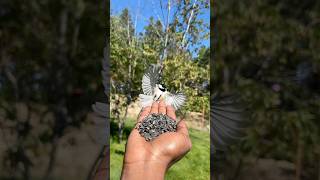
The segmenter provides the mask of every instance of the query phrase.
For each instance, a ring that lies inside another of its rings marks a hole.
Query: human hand
[[[164,179],[165,173],[168,168],[176,162],[180,160],[191,148],[191,141],[189,137],[188,130],[185,122],[182,119],[177,125],[177,132],[169,132],[162,134],[154,139],[150,141],[146,141],[139,133],[137,129],[133,129],[130,134],[127,142],[125,155],[123,165],[122,175],[121,179],[127,180],[142,179],[151,179],[155,180],[160,179]],[[139,122],[143,121],[144,118],[153,113],[160,114],[160,113],[165,114],[174,120],[176,119],[175,109],[171,106],[166,106],[164,102],[160,101],[161,102],[154,102],[151,107],[145,107],[140,114],[138,121]]]

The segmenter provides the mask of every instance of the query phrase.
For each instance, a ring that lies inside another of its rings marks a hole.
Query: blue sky
[[[137,16],[138,21],[136,23],[136,30],[138,33],[144,31],[144,27],[148,24],[149,19],[152,15],[156,20],[160,15],[160,19],[162,20],[166,19],[162,17],[166,17],[166,12],[163,12],[163,16],[161,11],[160,4],[160,0],[111,0],[111,15],[119,15],[123,9],[128,8],[132,18],[133,22],[135,22],[135,17]],[[210,12],[209,8],[203,11],[203,13],[199,17],[199,18],[204,20],[203,21],[209,25],[210,21]],[[209,47],[210,44],[209,39],[200,42],[200,46],[205,45],[203,46]],[[163,7],[165,10],[165,5],[167,4],[167,0],[163,0]],[[191,47],[192,50],[196,47]],[[162,22],[165,23],[167,22]]]

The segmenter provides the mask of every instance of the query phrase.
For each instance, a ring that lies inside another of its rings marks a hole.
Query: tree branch
[[[164,59],[166,58],[167,54],[167,46],[168,42],[169,28],[169,21],[171,6],[171,2],[172,1],[168,0],[168,8],[167,17],[166,24],[165,37],[165,41],[163,53],[162,57],[160,59],[160,64],[162,64]]]
[[[193,17],[195,7],[197,0],[195,0],[192,6],[192,8],[190,16],[188,20],[188,22],[186,30],[183,35],[181,46],[183,49],[185,46],[186,40],[186,36],[188,33],[190,27],[191,21]]]

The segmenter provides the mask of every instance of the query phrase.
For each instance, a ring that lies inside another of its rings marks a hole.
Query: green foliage
[[[319,14],[319,2],[315,1],[290,3],[283,1],[217,1],[215,16],[219,18],[217,29],[219,34],[216,41],[215,58],[211,80],[214,87],[223,91],[235,90],[247,104],[253,124],[248,131],[248,136],[240,150],[246,155],[250,153],[261,158],[265,157],[279,159],[284,159],[292,162],[296,162],[299,147],[303,146],[304,152],[306,169],[313,166],[310,156],[318,157],[314,150],[318,145],[320,135],[317,127],[319,127],[320,105],[314,101],[319,101],[319,92],[317,88],[311,88],[297,82],[295,76],[299,64],[307,62],[312,64],[312,73],[319,73],[319,52],[315,51],[319,45],[319,36],[320,29],[318,25],[314,25]]]
[[[208,112],[209,106],[209,92],[206,88],[204,83],[208,82],[209,76],[209,64],[204,67],[198,66],[197,62],[189,60],[186,60],[187,57],[181,55],[177,55],[174,59],[168,59],[164,64],[165,69],[163,74],[165,83],[168,84],[168,88],[172,90],[173,92],[176,91],[184,92],[188,99],[185,106],[186,110],[191,111],[198,112],[202,112],[203,108]]]
[[[209,63],[210,53],[209,48],[203,47],[200,50],[198,56],[192,60],[189,49],[179,49],[180,44],[182,39],[177,38],[182,34],[182,27],[186,27],[187,20],[189,16],[184,15],[182,19],[177,19],[176,21],[182,24],[170,24],[171,29],[170,32],[166,32],[160,21],[150,16],[149,23],[145,28],[145,32],[138,35],[135,32],[129,11],[125,8],[120,15],[113,15],[111,18],[111,82],[112,103],[118,100],[115,94],[122,94],[128,96],[133,100],[137,100],[138,94],[142,92],[141,87],[141,82],[142,76],[146,68],[151,64],[158,63],[164,49],[164,41],[166,34],[168,34],[170,44],[166,47],[169,53],[163,64],[165,65],[163,77],[168,87],[173,91],[183,91],[189,97],[185,109],[189,111],[196,111],[208,114],[209,108],[209,93],[208,89],[209,83]],[[204,2],[200,1],[200,6],[195,9],[191,28],[188,32],[192,34],[193,38],[197,38],[197,42],[204,37],[199,36],[195,37],[196,32],[208,30],[198,20],[197,16],[201,13],[201,8],[204,8]],[[177,13],[183,13],[182,11],[189,11],[184,13],[190,13],[192,4],[188,3],[185,5],[178,5],[180,9]],[[124,97],[120,102],[123,108],[127,103]],[[181,27],[179,31],[172,31],[177,26]],[[125,114],[125,109],[121,111]],[[185,42],[192,41],[190,39]]]

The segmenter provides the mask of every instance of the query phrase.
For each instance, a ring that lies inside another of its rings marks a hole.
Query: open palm
[[[169,132],[162,134],[156,138],[150,141],[146,141],[139,133],[137,129],[133,129],[130,134],[127,142],[124,163],[128,163],[130,164],[140,162],[158,162],[166,164],[170,167],[173,163],[181,159],[191,148],[191,141],[189,137],[188,130],[185,122],[183,120],[178,123],[176,132]],[[161,101],[153,103],[151,107],[147,107],[143,109],[139,116],[138,121],[139,122],[143,121],[144,118],[150,114],[154,113],[158,114],[162,113],[167,115],[176,121],[175,109],[171,106],[166,106],[164,102]]]

